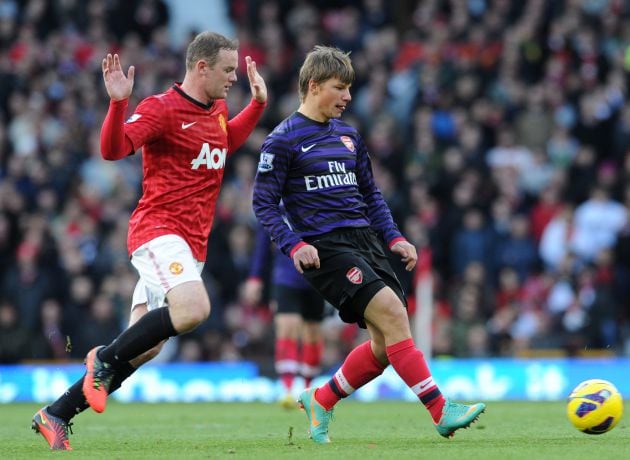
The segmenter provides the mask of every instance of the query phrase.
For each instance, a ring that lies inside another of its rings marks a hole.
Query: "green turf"
[[[125,404],[111,403],[103,415],[88,411],[75,418],[74,435],[70,436],[74,452],[51,452],[42,437],[33,433],[30,428],[30,419],[39,406],[28,404],[0,405],[0,459],[64,458],[83,459],[193,459],[216,458],[243,459],[280,459],[285,458],[343,460],[350,459],[498,460],[525,459],[550,459],[591,460],[630,459],[630,425],[624,420],[611,432],[598,436],[585,435],[574,429],[565,418],[564,403],[491,402],[479,421],[467,430],[460,430],[454,438],[447,440],[437,435],[426,412],[418,404],[398,402],[361,403],[348,400],[338,405],[330,430],[333,443],[329,445],[316,445],[306,437],[306,415],[300,411],[287,411],[275,405],[254,403],[226,404]]]

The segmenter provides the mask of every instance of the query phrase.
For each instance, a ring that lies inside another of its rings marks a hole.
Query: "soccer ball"
[[[622,417],[623,411],[623,401],[621,395],[613,384],[605,380],[597,379],[591,379],[580,383],[571,393],[568,398],[567,413],[570,422],[579,430],[588,434],[603,434],[613,429]]]

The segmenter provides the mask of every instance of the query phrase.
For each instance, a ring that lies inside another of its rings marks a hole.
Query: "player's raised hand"
[[[305,268],[311,268],[320,269],[320,261],[317,249],[313,245],[306,244],[295,251],[293,255],[293,259],[294,265],[297,270],[302,275]]]
[[[256,66],[256,62],[252,60],[250,56],[246,56],[245,58],[247,66],[247,73],[250,85],[252,96],[259,102],[266,102],[267,98],[267,90],[266,85],[264,80],[257,70]]]
[[[103,77],[106,89],[109,96],[112,100],[122,100],[128,98],[131,94],[134,81],[135,70],[134,66],[130,66],[126,77],[123,71],[118,54],[107,54],[106,58],[103,59],[102,64]]]
[[[416,248],[412,244],[405,240],[398,242],[391,247],[391,251],[401,256],[402,262],[406,264],[405,269],[410,272],[415,267],[418,258]]]

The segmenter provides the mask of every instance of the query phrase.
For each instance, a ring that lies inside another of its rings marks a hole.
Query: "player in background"
[[[310,423],[310,436],[317,443],[330,443],[329,426],[335,404],[375,378],[390,364],[428,410],[440,435],[450,438],[457,429],[469,426],[486,409],[483,403],[468,405],[455,403],[444,397],[433,379],[422,352],[416,348],[411,333],[404,292],[388,260],[383,246],[400,256],[408,271],[414,270],[417,260],[416,249],[400,233],[374,180],[367,148],[357,130],[339,119],[351,100],[350,87],[354,79],[354,72],[349,55],[335,48],[317,46],[307,55],[299,73],[300,107],[272,131],[263,143],[254,189],[253,207],[258,219],[283,253],[291,258],[297,270],[337,309],[343,321],[357,323],[369,332],[370,340],[355,348],[329,382],[317,388],[306,389],[299,397]],[[286,217],[278,206],[283,201]]]
[[[124,75],[118,55],[108,54],[102,63],[103,79],[111,102],[101,130],[101,153],[105,160],[120,160],[142,148],[143,164],[143,194],[130,219],[128,237],[128,248],[132,263],[139,273],[140,278],[133,295],[129,327],[107,346],[94,347],[86,357],[86,374],[53,403],[37,412],[33,418],[32,427],[44,436],[52,450],[71,450],[68,435],[71,418],[89,406],[98,413],[105,409],[107,396],[140,365],[155,356],[167,338],[191,331],[210,315],[211,304],[200,275],[205,260],[207,244],[227,157],[242,145],[257,123],[266,105],[267,95],[266,85],[249,56],[245,57],[252,101],[230,121],[225,99],[230,88],[237,80],[238,42],[212,32],[201,32],[187,47],[185,78],[164,92],[144,99],[125,123],[125,116],[134,81],[134,66]]]
[[[284,408],[297,407],[292,391],[295,377],[300,374],[304,380],[305,387],[309,387],[312,379],[320,374],[323,349],[321,326],[324,309],[324,300],[296,270],[291,260],[274,248],[268,235],[262,227],[258,224],[250,274],[244,286],[244,300],[253,306],[261,301],[263,290],[263,280],[266,267],[272,264],[270,302],[274,312],[275,342],[274,367],[284,387],[285,396],[279,401]]]

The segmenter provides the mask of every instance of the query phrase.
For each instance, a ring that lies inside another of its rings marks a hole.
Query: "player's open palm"
[[[246,56],[247,73],[250,85],[252,96],[259,102],[265,102],[267,99],[267,90],[265,82],[263,78],[257,70],[256,66],[256,62],[252,60],[250,56]]]
[[[131,94],[133,86],[135,70],[134,66],[130,66],[126,77],[123,71],[118,54],[107,54],[106,58],[103,59],[102,63],[103,77],[106,89],[111,100],[122,100],[128,98]]]

